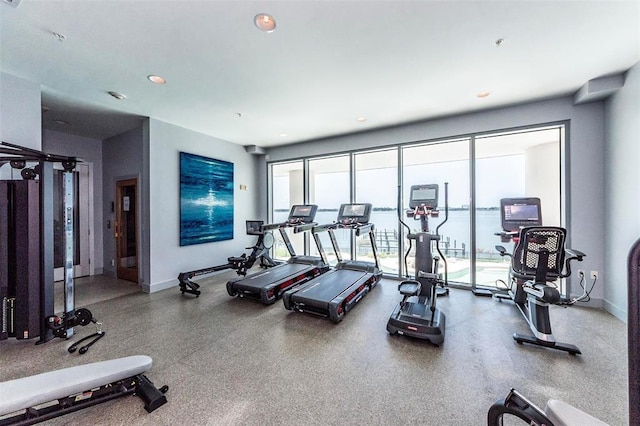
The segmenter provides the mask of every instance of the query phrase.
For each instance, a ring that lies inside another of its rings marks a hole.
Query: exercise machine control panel
[[[341,204],[337,220],[337,223],[344,225],[355,224],[365,224],[369,223],[372,206],[370,203],[360,203],[356,204]]]
[[[505,198],[501,199],[501,216],[502,228],[504,232],[519,232],[520,228],[531,226],[542,226],[541,206],[540,199],[535,197],[528,197],[526,198]]]
[[[425,184],[421,185],[415,185],[411,186],[410,193],[409,210],[407,210],[407,217],[412,217],[417,220],[424,216],[438,216],[438,196],[439,188],[438,184]]]
[[[288,224],[295,224],[310,223],[314,221],[317,210],[318,205],[293,205],[290,211],[287,221]]]
[[[255,236],[263,235],[262,227],[264,222],[261,220],[246,220],[246,234],[249,235],[257,235]]]

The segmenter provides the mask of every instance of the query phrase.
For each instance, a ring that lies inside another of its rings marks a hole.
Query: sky
[[[493,157],[476,161],[476,202],[478,207],[498,207],[501,198],[525,196],[524,154],[505,157]],[[405,194],[404,205],[408,203],[410,185],[439,183],[439,205],[444,208],[444,183],[449,182],[449,206],[453,208],[470,204],[469,181],[469,161],[453,161],[410,166],[404,168]],[[396,207],[398,194],[397,172],[395,168],[360,171],[356,173],[356,202],[370,202],[375,207]],[[321,208],[338,208],[340,204],[349,202],[349,172],[333,172],[315,174],[314,194],[313,202]],[[274,206],[279,209],[290,207],[288,178],[278,177],[274,183]]]

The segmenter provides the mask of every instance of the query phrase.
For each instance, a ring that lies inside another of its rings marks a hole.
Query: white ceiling
[[[102,139],[137,126],[142,117],[150,117],[243,145],[274,146],[575,93],[588,80],[625,71],[640,60],[640,1],[311,1],[99,0],[21,0],[17,8],[0,2],[1,45],[0,70],[42,85],[45,128]],[[259,11],[272,14],[278,23],[273,33],[259,32],[252,20]],[[154,73],[167,78],[167,85],[153,85],[145,77]],[[123,93],[128,99],[118,101],[107,94],[108,90]],[[475,95],[483,90],[492,93],[484,99]],[[66,40],[58,41],[52,33],[65,34]],[[67,120],[70,125],[58,125],[53,119]],[[499,48],[494,44],[499,37],[505,40]],[[356,117],[367,117],[365,123],[356,122]]]

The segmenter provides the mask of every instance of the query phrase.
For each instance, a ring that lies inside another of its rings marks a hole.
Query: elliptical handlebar
[[[436,235],[439,236],[439,230],[448,220],[448,211],[449,213],[448,204],[448,182],[444,182],[445,190],[445,218],[436,228]],[[438,253],[444,264],[444,281],[445,285],[448,285],[448,264],[446,258],[442,252],[440,248],[439,242],[436,242],[436,248]]]
[[[439,230],[441,226],[445,224],[448,220],[448,182],[444,182],[445,190],[445,218],[436,228],[436,235],[439,235]]]

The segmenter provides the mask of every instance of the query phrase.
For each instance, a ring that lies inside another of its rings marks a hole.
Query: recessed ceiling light
[[[109,91],[108,94],[117,99],[120,100],[126,99],[126,96],[123,94],[113,91]]]
[[[69,125],[69,122],[66,121],[61,119],[54,119],[53,121],[58,124],[63,125]]]
[[[366,117],[358,117],[357,116],[356,121],[362,123],[368,120],[367,119]]]
[[[150,81],[156,84],[165,84],[167,80],[162,77],[157,75],[148,75],[147,78]]]
[[[5,0],[3,1],[13,7],[17,8],[19,5],[21,0]]]
[[[57,40],[61,42],[65,40],[66,40],[66,36],[63,34],[55,32],[52,32],[52,34]]]
[[[500,39],[497,39],[494,43],[496,47],[500,47],[504,42],[504,39],[502,38],[498,38]]]
[[[279,136],[282,137],[288,137],[288,134],[286,133],[280,133]]]
[[[254,23],[258,29],[262,30],[261,31],[269,33],[274,31],[276,27],[276,23],[274,19],[271,15],[264,13],[260,13],[254,17]]]
[[[476,96],[480,98],[484,98],[489,96],[490,94],[490,92],[486,91],[481,91],[483,92],[479,92]]]

